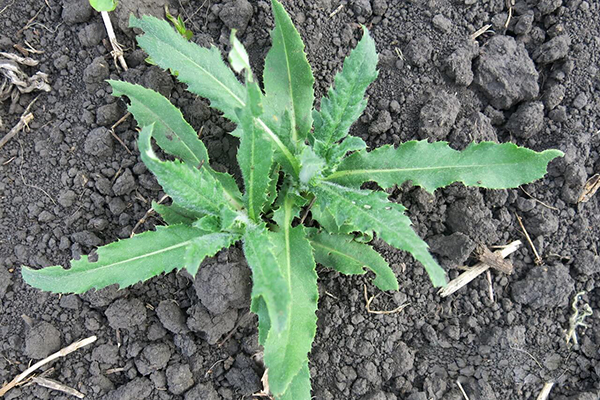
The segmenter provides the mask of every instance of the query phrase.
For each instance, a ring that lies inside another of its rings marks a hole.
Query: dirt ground
[[[536,399],[545,383],[554,383],[549,399],[600,399],[600,322],[599,193],[585,202],[578,201],[587,180],[600,172],[600,2],[591,0],[487,0],[301,0],[284,2],[305,41],[320,98],[361,34],[360,23],[369,27],[380,51],[379,77],[369,90],[369,105],[352,131],[372,147],[414,139],[446,140],[456,149],[473,140],[511,141],[538,150],[558,148],[566,155],[552,162],[546,178],[521,188],[495,191],[452,186],[431,195],[408,184],[393,190],[391,198],[407,206],[416,229],[453,279],[462,271],[456,267],[473,264],[472,250],[478,245],[497,246],[519,239],[526,244],[511,256],[514,274],[491,273],[491,289],[485,274],[451,296],[442,299],[431,286],[423,268],[407,255],[376,241],[376,247],[393,266],[401,284],[399,292],[380,293],[370,306],[388,311],[408,302],[402,312],[385,315],[367,313],[363,289],[378,294],[367,277],[349,278],[319,267],[319,323],[310,363],[314,399],[422,400],[464,398],[461,387],[470,399]],[[163,192],[138,156],[134,121],[130,116],[111,133],[110,127],[127,113],[125,101],[112,97],[106,78],[137,82],[167,95],[201,134],[217,167],[239,175],[234,165],[237,140],[227,134],[235,127],[209,108],[207,101],[190,95],[169,74],[146,63],[126,22],[130,11],[163,16],[165,1],[174,15],[182,14],[197,43],[228,49],[230,28],[238,28],[257,74],[271,43],[267,32],[273,24],[268,1],[122,0],[112,17],[130,69],[118,70],[110,56],[101,19],[84,0],[0,0],[0,51],[22,55],[18,49],[26,49],[40,65],[23,68],[30,76],[39,71],[47,74],[52,91],[26,94],[0,104],[0,138],[17,124],[26,107],[40,93],[30,110],[35,119],[0,150],[0,384],[7,382],[34,362],[77,340],[96,334],[98,341],[52,364],[46,376],[81,392],[89,399],[248,399],[263,386],[255,317],[249,311],[250,274],[237,247],[205,262],[195,280],[184,273],[165,275],[124,290],[108,289],[80,296],[44,294],[22,283],[20,265],[39,267],[61,264],[129,234]],[[577,331],[578,345],[566,344],[574,296],[583,291],[578,307],[588,303],[594,312]],[[9,391],[5,399],[68,399],[66,394],[29,383]],[[523,234],[516,216],[520,217],[542,262],[538,263]],[[163,222],[152,216],[135,231],[149,230]],[[489,24],[488,30],[474,39],[470,35]]]

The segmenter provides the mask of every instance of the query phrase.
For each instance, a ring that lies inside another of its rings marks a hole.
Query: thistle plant
[[[501,144],[486,142],[471,145],[459,153],[443,142],[409,141],[396,147],[385,146],[369,151],[363,139],[349,135],[349,129],[366,107],[365,89],[378,77],[376,45],[366,29],[334,79],[334,85],[320,103],[320,110],[314,109],[313,75],[304,51],[304,45],[288,14],[277,0],[272,0],[275,27],[271,34],[273,44],[265,60],[262,89],[252,71],[246,51],[232,32],[228,67],[215,47],[203,48],[189,42],[166,22],[151,17],[131,18],[130,25],[145,32],[136,41],[161,68],[177,72],[177,79],[187,85],[190,92],[209,99],[213,107],[238,126],[231,134],[239,138],[238,161],[243,180],[243,192],[231,175],[212,170],[206,148],[196,133],[170,101],[154,91],[127,82],[109,81],[115,96],[128,96],[129,110],[142,128],[137,142],[142,160],[172,199],[172,205],[152,204],[168,225],[98,248],[96,262],[84,257],[72,262],[69,270],[56,266],[39,270],[23,267],[22,276],[32,286],[58,293],[79,293],[116,284],[123,288],[164,273],[184,268],[194,277],[203,259],[240,241],[252,274],[251,310],[258,315],[259,341],[263,346],[270,390],[276,399],[310,400],[308,357],[316,331],[317,287],[316,263],[346,274],[364,274],[368,269],[374,273],[373,284],[382,290],[398,290],[396,275],[381,256],[363,240],[376,235],[397,249],[408,251],[426,270],[434,286],[446,285],[446,273],[429,253],[427,244],[413,231],[403,206],[390,200],[384,191],[362,189],[364,182],[375,182],[382,190],[410,181],[430,192],[455,182],[493,189],[514,187],[543,177],[549,161],[563,153],[556,150],[537,152],[508,143]],[[167,154],[175,157],[175,161],[162,161],[153,150],[153,141]]]

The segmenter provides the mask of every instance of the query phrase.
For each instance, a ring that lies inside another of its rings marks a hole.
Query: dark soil
[[[352,131],[372,147],[419,138],[445,140],[458,149],[473,140],[511,141],[539,150],[558,147],[566,156],[553,162],[545,179],[515,190],[488,191],[455,185],[431,195],[407,184],[392,191],[391,198],[408,206],[416,231],[432,245],[436,256],[455,278],[477,244],[502,245],[523,237],[515,215],[520,215],[544,263],[536,266],[531,248],[524,246],[511,257],[516,271],[510,276],[492,272],[495,301],[490,300],[485,275],[446,299],[439,298],[423,270],[411,257],[376,241],[376,246],[395,269],[401,284],[400,292],[379,294],[371,307],[388,310],[409,302],[401,313],[378,315],[366,313],[363,285],[374,295],[368,277],[349,278],[321,268],[318,332],[310,359],[315,399],[464,399],[456,382],[460,381],[470,399],[535,399],[545,382],[556,382],[549,399],[598,399],[600,387],[600,320],[599,195],[584,204],[577,201],[586,180],[600,170],[600,3],[594,0],[517,0],[510,13],[504,0],[352,0],[284,1],[306,42],[320,97],[360,36],[359,23],[370,27],[380,53],[379,77],[369,90],[369,106]],[[129,72],[117,70],[107,48],[101,18],[82,0],[0,0],[0,50],[12,52],[27,43],[44,54],[30,54],[41,62],[27,71],[49,73],[52,92],[42,94],[32,108],[36,120],[0,150],[0,383],[9,381],[29,364],[81,338],[97,335],[97,342],[52,364],[48,377],[83,392],[88,399],[242,399],[261,389],[262,368],[254,316],[248,313],[249,272],[236,248],[205,262],[195,282],[185,273],[172,273],[119,292],[112,287],[93,294],[59,296],[32,289],[20,279],[20,266],[68,265],[69,259],[93,252],[96,247],[130,235],[137,222],[163,193],[137,156],[135,122],[129,117],[115,132],[120,144],[107,129],[126,113],[123,100],[112,97],[105,78],[122,79],[143,84],[168,96],[202,135],[217,168],[234,170],[237,139],[225,134],[235,128],[208,107],[208,102],[190,95],[169,74],[145,63],[125,22],[130,10],[160,14],[165,0],[123,0],[113,16],[118,37],[125,46]],[[270,44],[268,29],[273,25],[268,1],[169,1],[172,14],[182,13],[197,43],[227,49],[230,28],[238,28],[258,72]],[[578,331],[579,346],[566,346],[572,298],[579,291],[595,312]],[[16,123],[35,92],[0,105],[1,137]],[[11,390],[5,399],[66,399],[67,395],[31,384]],[[472,42],[469,35],[488,23],[492,29]],[[163,222],[153,217],[137,229],[138,233]]]

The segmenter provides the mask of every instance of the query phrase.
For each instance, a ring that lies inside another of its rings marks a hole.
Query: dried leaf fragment
[[[579,203],[589,201],[594,194],[600,189],[600,174],[596,174],[588,179],[585,184],[581,194],[578,200]]]

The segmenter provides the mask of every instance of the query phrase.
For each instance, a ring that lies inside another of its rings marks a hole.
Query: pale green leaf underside
[[[141,127],[154,124],[152,136],[160,147],[167,153],[179,158],[190,165],[195,166],[201,165],[217,179],[221,182],[225,189],[228,200],[234,207],[240,208],[241,195],[233,178],[228,174],[216,172],[210,168],[207,150],[195,131],[184,118],[180,111],[166,98],[159,93],[141,86],[122,81],[116,81],[110,80],[114,96],[127,96],[130,101],[128,109],[134,116]]]
[[[241,73],[244,69],[251,75],[251,69],[248,55],[245,48],[242,44],[237,38],[236,33],[236,29],[233,29],[230,36],[231,48],[228,58],[231,66],[236,72]]]
[[[216,47],[204,48],[186,40],[165,21],[149,16],[143,16],[140,20],[131,15],[130,26],[144,30],[144,35],[137,36],[138,45],[147,52],[154,62],[162,68],[178,72],[177,78],[188,85],[188,90],[210,100],[211,106],[223,112],[225,117],[237,123],[235,109],[243,106],[245,102],[245,90],[232,71],[224,62],[219,51]]]
[[[475,186],[493,189],[510,188],[531,182],[544,176],[548,163],[553,159],[564,154],[557,150],[546,150],[539,153],[529,149],[519,147],[511,143],[498,144],[491,142],[472,144],[462,151],[452,150],[445,142],[409,141],[395,148],[391,146],[384,146],[370,152],[362,151],[354,153],[341,162],[337,170],[326,179],[330,181],[349,186],[358,187],[364,182],[373,181],[385,189],[409,180],[430,192],[455,182],[460,182],[468,186]]]
[[[314,231],[309,235],[310,242],[314,250],[315,261],[346,275],[361,275],[366,273],[365,267],[377,274],[372,283],[382,290],[398,290],[398,283],[395,274],[381,255],[368,245],[354,241],[352,236],[344,235],[329,234],[324,232],[318,233]]]
[[[289,109],[292,122],[292,142],[305,138],[312,127],[312,117],[311,112],[314,101],[314,79],[311,69],[304,52],[304,45],[300,36],[282,5],[276,0],[272,0],[272,6],[275,23],[275,27],[271,33],[272,45],[266,57],[263,77],[266,96],[267,109],[272,110],[272,113],[281,118],[285,110]]]
[[[348,223],[363,232],[373,231],[382,239],[396,248],[407,251],[417,260],[423,264],[434,286],[442,286],[446,284],[445,272],[432,257],[428,250],[428,245],[412,230],[410,220],[404,213],[405,208],[398,204],[389,202],[385,193],[345,187],[334,183],[322,181],[314,189],[317,196],[315,206],[329,209],[336,220],[338,226]]]
[[[253,284],[252,293],[252,309],[262,318],[261,336],[265,337],[269,329],[275,333],[281,332],[287,328],[290,316],[291,294],[278,259],[275,254],[276,250],[264,226],[249,226],[246,230],[243,241],[243,248],[248,263],[252,271]]]
[[[152,150],[150,138],[152,134],[153,125],[143,127],[138,140],[138,145],[143,162],[154,175],[167,194],[181,207],[194,212],[213,215],[218,215],[222,206],[229,204],[222,185],[212,175],[202,168],[198,169],[178,161],[161,161]]]
[[[118,1],[119,0],[89,0],[90,5],[97,11],[100,12],[104,11],[108,12],[112,11],[117,7]]]
[[[306,364],[316,331],[316,313],[318,297],[317,278],[312,250],[304,229],[301,225],[291,228],[291,222],[297,211],[288,197],[278,212],[277,220],[281,220],[280,231],[271,233],[271,239],[279,251],[278,258],[288,287],[291,293],[291,306],[286,328],[281,333],[277,334],[271,329],[264,345],[264,361],[269,370],[269,383],[271,391],[277,398],[287,391],[294,378]]]
[[[117,284],[122,288],[144,281],[162,273],[167,273],[175,269],[186,268],[194,276],[201,262],[205,257],[214,255],[221,249],[229,246],[239,239],[238,235],[219,233],[208,234],[201,230],[184,225],[176,225],[167,227],[157,227],[156,231],[148,231],[130,238],[101,247],[97,249],[98,261],[90,262],[86,256],[71,262],[71,269],[65,269],[60,266],[54,266],[36,270],[25,267],[21,268],[23,279],[29,284],[40,289],[57,293],[82,293],[92,289],[100,289],[110,285]]]
[[[314,123],[314,130],[313,134],[315,150],[321,156],[328,159],[327,154],[336,142],[347,136],[351,125],[360,117],[367,103],[365,96],[366,89],[376,78],[378,74],[376,68],[378,57],[374,42],[367,29],[363,28],[363,37],[345,60],[342,69],[334,78],[334,87],[330,88],[327,96],[321,100],[320,111],[313,111]]]

